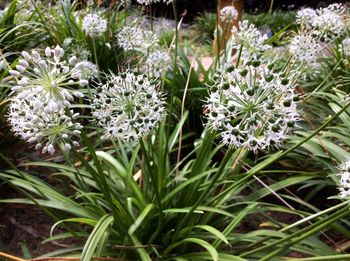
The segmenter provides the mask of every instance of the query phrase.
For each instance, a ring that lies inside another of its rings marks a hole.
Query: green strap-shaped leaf
[[[130,236],[134,234],[134,233],[139,227],[145,219],[151,210],[153,209],[154,205],[152,204],[148,204],[135,221],[130,227],[128,232]]]
[[[114,220],[113,216],[109,214],[100,218],[92,232],[87,240],[81,255],[81,260],[84,261],[90,261],[98,246],[100,242],[100,241],[104,236],[104,235],[108,230],[108,228]]]
[[[206,241],[201,239],[195,238],[186,238],[170,246],[169,247],[164,253],[165,255],[170,253],[170,251],[179,246],[182,245],[190,243],[193,243],[199,245],[207,250],[207,251],[210,255],[213,261],[217,261],[219,260],[219,256],[217,250],[210,244]]]
[[[224,234],[215,228],[211,226],[207,225],[197,225],[194,227],[199,228],[205,230],[212,234],[218,238],[218,240],[220,240],[226,243],[227,244],[229,244],[227,239]]]

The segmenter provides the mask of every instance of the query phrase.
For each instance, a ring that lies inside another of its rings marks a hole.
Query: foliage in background
[[[281,31],[282,32],[287,30],[296,30],[297,28],[295,22],[296,16],[295,18],[296,12],[294,11],[283,11],[276,9],[271,14],[267,13],[254,14],[244,13],[243,16],[243,20],[247,20],[269,36],[270,37]],[[200,43],[208,44],[212,44],[215,35],[216,25],[216,13],[205,12],[200,14],[195,18],[193,26],[192,26],[196,33],[196,40]],[[274,42],[279,45],[284,44],[279,41]],[[280,38],[283,35],[279,35]]]

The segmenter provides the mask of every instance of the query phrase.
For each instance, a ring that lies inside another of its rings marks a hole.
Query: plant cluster
[[[194,47],[184,45],[177,16],[172,29],[164,20],[148,17],[138,9],[138,5],[148,5],[140,10],[151,10],[154,3],[171,3],[176,11],[175,1],[118,1],[106,9],[91,0],[84,6],[76,2],[61,0],[54,4],[13,0],[0,14],[0,121],[21,141],[9,142],[9,148],[15,150],[16,146],[25,146],[32,154],[17,165],[0,149],[0,156],[9,167],[8,171],[0,168],[0,179],[23,193],[25,197],[0,199],[1,207],[9,203],[33,204],[40,207],[53,217],[57,217],[46,242],[74,238],[74,245],[46,255],[67,258],[78,256],[84,261],[100,258],[131,260],[266,260],[348,260],[348,243],[337,246],[330,243],[340,238],[342,243],[350,238],[348,222],[350,196],[350,140],[348,136],[350,125],[350,66],[349,9],[346,5],[336,4],[315,10],[307,8],[297,11],[295,27],[286,26],[271,35],[246,19],[240,21],[237,28],[230,23],[239,16],[237,10],[231,7],[223,8],[218,14],[233,35],[213,60],[211,66],[205,67]],[[203,16],[196,21],[206,31],[215,30],[215,15]],[[50,173],[56,184],[41,177],[38,173]],[[10,139],[10,131],[6,130],[1,139]],[[284,46],[275,48],[277,42]]]

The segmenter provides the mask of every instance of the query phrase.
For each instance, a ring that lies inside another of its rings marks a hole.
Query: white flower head
[[[260,65],[260,61],[252,61],[252,65],[247,65],[240,69],[229,67],[222,71],[219,71],[214,77],[214,83],[210,90],[207,102],[207,124],[210,129],[216,130],[220,133],[223,143],[229,146],[240,147],[246,146],[250,150],[254,151],[271,147],[279,147],[285,139],[287,134],[299,119],[299,115],[296,104],[299,99],[298,95],[294,94],[295,75],[286,76],[273,70],[272,65],[269,65],[270,68]]]
[[[42,149],[42,153],[54,154],[58,146],[62,144],[65,150],[69,150],[73,146],[79,146],[78,140],[80,135],[80,130],[82,129],[82,125],[74,120],[80,115],[72,110],[68,111],[62,108],[58,108],[54,102],[45,100],[42,96],[29,90],[25,90],[12,98],[7,116],[13,132],[27,142],[36,144],[35,149]],[[48,107],[52,107],[53,109],[47,110]]]
[[[172,59],[168,53],[164,51],[156,51],[151,53],[150,53],[147,59],[146,63],[148,66],[148,72],[155,77],[159,77],[165,72],[171,68]]]
[[[305,8],[303,9],[302,9],[297,12],[296,19],[297,24],[303,25],[304,26],[309,29],[311,28],[317,15],[316,11],[314,9],[310,8]]]
[[[330,4],[326,9],[339,15],[342,15],[346,13],[347,12],[347,8],[344,4],[340,3],[333,3],[335,4]]]
[[[81,61],[83,62],[78,62],[74,67],[73,74],[72,72],[72,77],[75,79],[83,79],[87,80],[88,79],[97,78],[99,71],[98,73],[98,69],[96,65],[88,61]]]
[[[96,13],[92,13],[85,16],[83,19],[82,27],[84,32],[89,36],[91,37],[100,36],[107,30],[107,20],[101,17],[97,14]]]
[[[239,22],[239,30],[235,27],[232,28],[234,44],[234,49],[236,49],[238,54],[240,53],[242,61],[247,61],[251,59],[257,59],[263,53],[272,47],[264,43],[268,38],[266,34],[262,34],[253,24],[248,24],[250,23],[246,20]]]
[[[303,26],[306,30],[320,38],[324,40],[330,40],[338,36],[343,34],[346,30],[347,25],[346,20],[348,19],[347,8],[344,4],[332,4],[325,8],[320,8],[316,10],[310,8],[306,8],[298,11],[297,16],[297,23]]]
[[[155,85],[151,83],[145,75],[136,75],[132,72],[128,71],[117,75],[111,75],[108,79],[107,83],[101,86],[101,90],[95,94],[93,102],[93,116],[97,119],[98,123],[104,130],[104,137],[109,138],[118,138],[128,141],[133,140],[135,141],[151,133],[157,125],[165,116],[165,108],[162,94],[157,91]]]
[[[312,64],[316,63],[317,56],[321,49],[321,47],[317,42],[315,38],[310,34],[302,34],[294,36],[289,46],[289,51],[295,58],[297,60],[303,63],[308,64]]]
[[[18,63],[15,70],[9,70],[10,74],[14,77],[15,84],[12,89],[13,91],[18,92],[19,97],[23,96],[22,92],[29,89],[33,94],[40,95],[45,107],[45,110],[54,111],[68,107],[74,100],[74,98],[80,98],[84,96],[81,92],[74,88],[78,87],[82,82],[86,82],[91,76],[81,72],[81,67],[77,66],[77,61],[76,57],[70,57],[68,61],[64,59],[64,51],[61,47],[57,46],[53,49],[47,47],[45,50],[43,55],[34,50],[30,53],[23,51],[22,56]],[[55,104],[55,106],[48,106],[51,104]]]
[[[221,20],[226,22],[229,23],[238,18],[238,12],[236,8],[232,6],[226,6],[220,10],[220,18]]]
[[[344,31],[344,24],[341,15],[331,9],[326,8],[322,8],[317,10],[317,14],[318,14],[313,21],[313,24],[312,24],[315,29],[314,33],[319,36],[321,36],[325,38],[330,38],[334,35],[341,35]]]
[[[146,54],[149,48],[151,47],[156,49],[158,47],[159,39],[157,35],[151,31],[147,30],[144,30],[143,28],[136,26],[126,26],[122,28],[122,30],[117,33],[117,44],[126,51],[136,51],[141,52]]]
[[[348,159],[338,166],[339,172],[338,174],[339,178],[339,185],[338,187],[340,196],[343,198],[348,197],[350,196],[350,159]]]
[[[91,53],[88,48],[88,46],[85,41],[79,41],[75,39],[70,38],[66,38],[64,41],[63,46],[65,53],[66,56],[75,56],[80,61],[89,60],[90,56],[91,58]]]
[[[137,0],[137,3],[143,5],[150,5],[156,3],[158,3],[162,1],[164,3],[169,4],[173,2],[173,0]]]

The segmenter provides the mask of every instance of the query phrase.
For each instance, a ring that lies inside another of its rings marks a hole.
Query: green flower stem
[[[100,72],[100,69],[98,61],[97,52],[95,40],[95,38],[92,38],[93,49],[94,55],[95,63],[97,67],[98,72]],[[99,75],[98,73],[98,78],[100,84],[101,82],[100,73]]]

